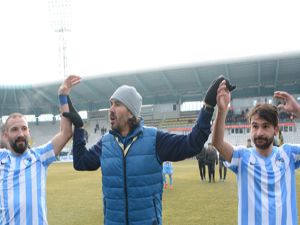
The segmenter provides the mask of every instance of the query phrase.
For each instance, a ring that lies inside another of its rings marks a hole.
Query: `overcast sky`
[[[111,0],[107,1],[93,0],[73,0],[71,6],[71,31],[66,34],[67,72],[80,75],[83,77],[162,68],[166,67],[215,61],[219,61],[223,59],[235,59],[241,57],[258,56],[294,52],[300,52],[300,33],[299,28],[300,14],[298,1],[284,1],[280,4],[273,1],[254,0],[250,1],[203,1],[153,0],[149,1],[135,0]],[[2,0],[0,4],[0,26],[1,30],[0,41],[0,86],[4,84],[14,84],[43,83],[63,78],[59,68],[59,58],[58,35],[51,24],[51,11],[48,0]]]

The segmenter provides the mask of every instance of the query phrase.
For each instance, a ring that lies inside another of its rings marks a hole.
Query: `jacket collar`
[[[109,133],[114,136],[116,136],[120,139],[127,139],[127,140],[136,137],[134,136],[138,136],[142,134],[143,133],[144,121],[141,117],[139,125],[133,130],[129,132],[127,136],[126,137],[122,137],[120,133],[116,130],[110,130]]]

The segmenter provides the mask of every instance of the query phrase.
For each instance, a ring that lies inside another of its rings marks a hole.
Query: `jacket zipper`
[[[128,202],[127,189],[127,185],[126,170],[126,160],[124,155],[123,157],[123,161],[124,171],[123,169],[124,173],[124,185],[125,201],[125,216],[126,224],[129,225],[128,212]]]
[[[126,167],[126,158],[125,158],[128,151],[132,144],[136,141],[138,137],[136,136],[135,136],[130,144],[125,148],[125,146],[119,141],[118,137],[115,136],[115,139],[120,147],[120,151],[121,149],[123,156],[123,160],[124,174],[124,184],[125,202],[125,215],[126,225],[129,225],[128,210],[128,201],[127,184]]]

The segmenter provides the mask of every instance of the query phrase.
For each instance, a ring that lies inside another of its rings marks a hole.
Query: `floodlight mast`
[[[54,28],[54,33],[55,31],[58,35],[58,73],[64,77],[68,75],[67,49],[67,33],[71,32],[71,0],[49,0],[48,2],[51,26]]]

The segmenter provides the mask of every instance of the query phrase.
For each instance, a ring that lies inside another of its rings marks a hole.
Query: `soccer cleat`
[[[170,190],[174,189],[173,188],[173,185],[170,185]]]
[[[164,189],[167,189],[167,183],[164,184]]]

